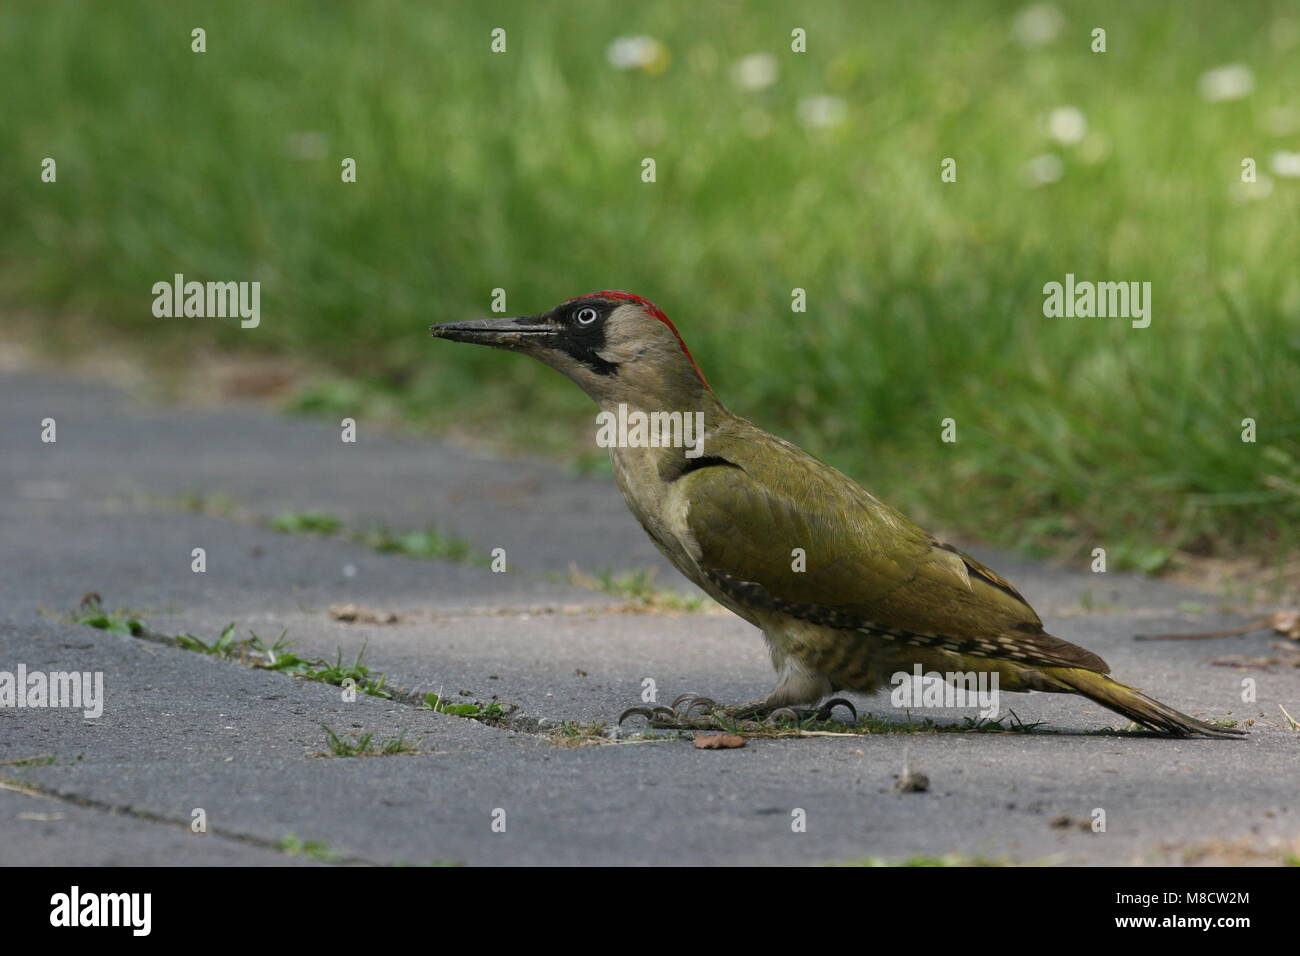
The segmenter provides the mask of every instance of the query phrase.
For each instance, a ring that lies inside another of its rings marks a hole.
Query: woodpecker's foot
[[[699,710],[701,717],[707,718],[718,706],[711,698],[688,693],[675,698],[671,708],[662,705],[649,707],[635,707],[625,710],[617,720],[620,725],[628,718],[634,716],[643,716],[651,727],[666,729],[690,729],[698,725],[691,717],[693,711]],[[706,720],[701,722],[708,727],[713,725]]]
[[[818,708],[785,706],[773,707],[764,701],[745,706],[735,716],[745,719],[762,718],[765,723],[775,724],[783,718],[799,722],[810,719],[821,721],[828,721],[833,719],[834,710],[838,705],[848,709],[851,715],[851,722],[857,723],[858,716],[855,706],[847,699],[838,697],[827,700]]]
[[[854,724],[858,718],[856,707],[845,698],[832,698],[817,708],[775,706],[765,699],[730,708],[720,708],[713,699],[695,694],[683,694],[674,700],[671,707],[661,706],[631,707],[620,715],[618,723],[622,724],[628,717],[643,716],[652,729],[726,729],[727,722],[748,721],[761,721],[774,725],[784,718],[798,723],[810,719],[821,721],[833,720],[834,708],[841,706],[848,709]]]

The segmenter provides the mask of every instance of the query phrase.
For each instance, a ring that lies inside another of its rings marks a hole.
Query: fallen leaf
[[[907,767],[894,786],[901,792],[924,792],[929,789],[930,781],[926,775]]]
[[[722,733],[709,735],[699,734],[694,736],[694,746],[698,749],[731,749],[744,747],[746,743],[745,738],[739,735]]]
[[[396,612],[367,609],[355,604],[332,605],[327,609],[327,613],[332,619],[348,623],[388,624],[398,623],[400,617]]]
[[[1293,640],[1300,641],[1300,611],[1294,610],[1281,610],[1273,614],[1269,619],[1269,625],[1280,634]]]

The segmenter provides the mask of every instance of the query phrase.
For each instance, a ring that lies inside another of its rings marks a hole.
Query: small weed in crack
[[[343,860],[343,856],[330,848],[328,843],[321,841],[304,840],[295,833],[290,833],[274,842],[273,846],[276,850],[291,856],[304,856],[324,862],[339,862]]]
[[[350,680],[360,692],[389,700],[393,695],[384,688],[386,676],[382,674],[374,675],[362,662],[365,646],[352,664],[343,664],[341,648],[333,664],[321,659],[303,657],[289,650],[293,642],[286,640],[287,631],[283,631],[278,639],[269,646],[250,630],[250,637],[239,641],[234,640],[234,623],[225,627],[214,643],[209,644],[190,634],[177,635],[173,640],[184,649],[239,662],[256,669],[271,670],[302,679],[339,686]]]
[[[451,703],[435,693],[427,693],[417,709],[434,711],[440,713],[474,719],[486,722],[504,720],[514,709],[512,705],[495,700],[484,702],[476,700],[470,703]]]
[[[50,754],[44,754],[35,756],[0,762],[0,766],[17,767],[44,766],[49,766],[54,764],[56,759],[54,755]]]
[[[508,718],[518,709],[512,704],[497,700],[454,703],[435,693],[393,692],[386,688],[387,675],[373,672],[363,664],[365,645],[352,663],[344,663],[341,648],[333,663],[317,658],[304,657],[293,652],[285,631],[270,645],[250,630],[248,638],[235,639],[235,623],[228,624],[214,641],[208,642],[189,633],[173,636],[150,631],[140,620],[121,611],[105,612],[96,604],[90,612],[84,604],[80,613],[69,617],[73,622],[118,634],[130,635],[224,660],[233,661],[255,669],[272,670],[296,678],[339,686],[351,680],[357,690],[368,695],[415,705],[417,709],[476,720],[492,726],[509,727]]]
[[[470,544],[463,539],[445,535],[431,525],[422,530],[403,532],[395,532],[385,527],[353,535],[354,540],[380,553],[394,553],[424,559],[441,559],[484,566],[490,565],[490,559],[474,550]]]
[[[275,516],[270,522],[270,527],[274,530],[285,533],[311,533],[329,535],[336,533],[343,527],[343,521],[335,516],[318,512],[286,512]]]
[[[144,631],[143,623],[129,611],[120,609],[109,612],[102,608],[98,595],[90,594],[83,598],[78,610],[69,618],[76,624],[92,627],[115,634],[126,636],[142,636]]]
[[[374,673],[362,663],[365,647],[358,654],[354,662],[345,665],[340,648],[335,662],[301,656],[291,651],[293,642],[287,640],[285,631],[269,646],[251,629],[248,638],[235,639],[235,623],[228,624],[212,643],[188,633],[172,636],[149,631],[140,620],[122,611],[106,612],[96,604],[92,606],[85,605],[70,619],[75,623],[117,634],[145,638],[193,652],[243,664],[256,669],[272,670],[297,678],[339,686],[350,680],[361,693],[392,700],[393,694],[385,688],[386,675]]]
[[[348,529],[341,518],[327,513],[307,511],[281,513],[270,520],[269,527],[279,532],[298,534],[337,535],[381,553],[398,554],[421,559],[439,559],[484,566],[491,564],[489,557],[480,553],[466,540],[443,533],[431,524],[422,530],[398,531],[382,525],[368,530]]]
[[[321,725],[327,736],[328,753],[320,753],[315,756],[342,757],[383,756],[421,753],[417,745],[406,740],[404,732],[397,737],[375,745],[373,732],[348,735],[353,739],[347,740],[342,738],[326,725]]]
[[[585,573],[572,565],[566,583],[590,590],[606,593],[622,598],[634,607],[646,610],[659,610],[689,612],[697,612],[703,610],[713,602],[704,594],[688,594],[655,586],[656,569],[641,570],[619,574],[607,569],[599,571],[594,575]]]

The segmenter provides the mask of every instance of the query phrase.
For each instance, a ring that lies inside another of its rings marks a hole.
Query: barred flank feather
[[[1214,737],[1227,737],[1245,734],[1243,730],[1213,725],[1181,713],[1143,694],[1137,690],[1096,672],[1077,668],[1063,668],[1045,667],[1042,671],[1059,681],[1065,687],[1123,715],[1138,724],[1151,730],[1177,737],[1201,736]]]

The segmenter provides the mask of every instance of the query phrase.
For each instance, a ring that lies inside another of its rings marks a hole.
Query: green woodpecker
[[[1110,668],[1099,656],[1046,632],[1037,614],[1011,584],[977,560],[942,542],[835,470],[799,448],[728,411],[715,396],[671,321],[649,301],[625,291],[601,291],[567,301],[541,315],[438,324],[430,328],[433,336],[528,354],[569,377],[610,414],[634,422],[680,413],[685,424],[702,423],[702,441],[670,448],[652,439],[611,446],[613,473],[628,506],[661,551],[683,574],[721,604],[763,631],[779,681],[769,697],[734,712],[746,715],[817,703],[841,688],[871,694],[900,672],[989,673],[1003,690],[1080,693],[1151,730],[1177,736],[1241,733],[1182,714],[1107,676]]]

